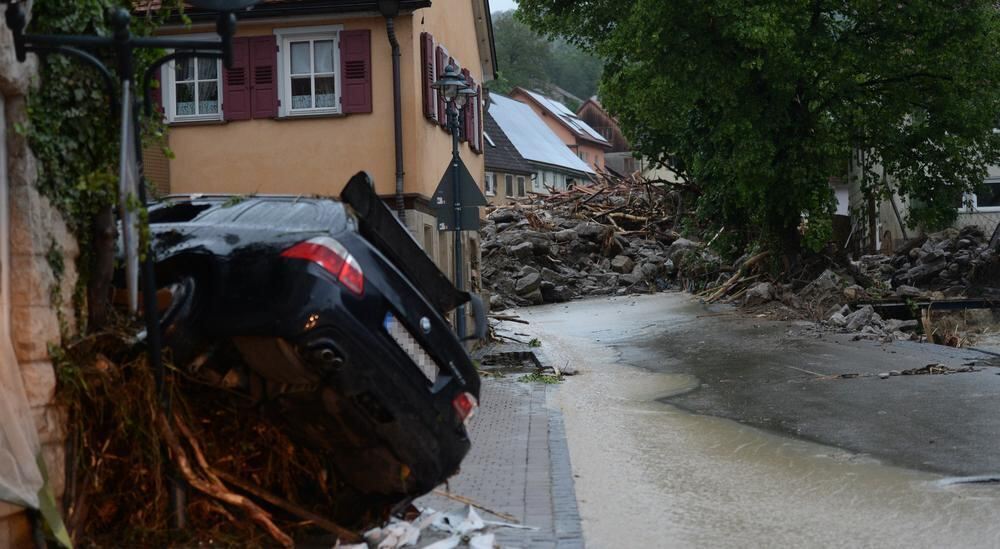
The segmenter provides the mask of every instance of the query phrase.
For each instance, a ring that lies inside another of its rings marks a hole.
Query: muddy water
[[[613,345],[685,314],[683,296],[663,295],[640,299],[598,300],[522,311],[553,361],[578,365],[582,373],[562,383],[551,404],[564,412],[585,537],[589,547],[1000,547],[1000,485],[950,485],[939,476],[883,465],[871,458],[751,428],[732,421],[680,411],[656,400],[694,388],[699,381],[691,376],[657,373],[623,364]]]

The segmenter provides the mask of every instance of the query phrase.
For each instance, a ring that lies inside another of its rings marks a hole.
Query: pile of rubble
[[[489,222],[481,230],[483,263],[482,279],[491,296],[491,309],[500,310],[509,306],[562,302],[581,296],[616,295],[651,292],[667,288],[678,271],[718,270],[719,258],[693,241],[679,237],[672,229],[673,202],[668,192],[651,184],[625,183],[617,186],[581,187],[536,199],[532,202],[499,208],[488,214]]]
[[[950,229],[908,241],[892,255],[867,255],[838,265],[818,255],[813,267],[769,281],[769,253],[748,254],[729,265],[703,243],[683,238],[673,230],[679,202],[676,194],[650,183],[630,182],[612,186],[582,187],[547,196],[538,196],[491,212],[481,232],[483,258],[482,279],[493,309],[567,301],[578,297],[645,293],[675,287],[690,290],[707,303],[726,301],[759,312],[764,309],[781,309],[780,317],[818,320],[826,327],[855,334],[859,338],[887,341],[916,338],[918,329],[928,329],[916,320],[883,319],[870,304],[882,302],[928,301],[967,297],[1000,298],[1000,237],[989,238],[978,226]]]
[[[908,241],[892,256],[879,255],[863,256],[857,266],[861,274],[869,280],[870,285],[878,285],[891,289],[894,296],[902,298],[928,297],[945,298],[963,297],[987,293],[1000,284],[1000,272],[997,268],[998,253],[980,227],[968,226],[961,229],[949,229]]]

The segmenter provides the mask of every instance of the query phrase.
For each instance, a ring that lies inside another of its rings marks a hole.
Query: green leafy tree
[[[558,86],[582,98],[586,98],[596,93],[597,85],[601,74],[602,62],[597,58],[562,39],[550,40],[544,37],[517,19],[515,10],[493,13],[494,31],[498,65],[500,73],[491,88],[504,94],[518,86],[545,91],[553,86]]]
[[[852,151],[863,151],[893,174],[898,192],[911,199],[910,222],[931,228],[951,223],[963,195],[982,184],[987,166],[1000,160],[1000,137],[993,131],[1000,108],[1000,59],[997,9],[992,1],[766,0],[751,3],[720,0],[520,0],[520,17],[541,33],[562,37],[600,56],[606,63],[601,86],[602,101],[619,119],[634,148],[648,157],[674,166],[700,189],[699,210],[708,225],[734,228],[794,255],[803,242],[823,242],[833,204],[828,177],[844,175]],[[872,195],[888,192],[870,165],[862,173],[863,188]]]

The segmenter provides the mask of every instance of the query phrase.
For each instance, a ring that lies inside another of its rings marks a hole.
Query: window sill
[[[320,113],[285,114],[278,116],[276,120],[283,121],[287,120],[306,119],[329,118],[342,118],[347,116],[346,114],[339,112],[324,112]]]
[[[210,119],[188,120],[175,120],[168,123],[168,127],[204,126],[207,125],[223,125],[227,123],[227,120],[221,119]]]
[[[964,214],[983,214],[1000,213],[1000,206],[986,206],[988,207],[967,208],[963,208],[959,209],[959,213]]]

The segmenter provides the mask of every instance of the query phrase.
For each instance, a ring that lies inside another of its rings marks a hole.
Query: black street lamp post
[[[460,111],[471,97],[477,96],[477,92],[471,88],[454,64],[449,64],[439,79],[433,83],[432,87],[442,94],[446,103],[447,123],[452,136],[452,153],[451,172],[453,187],[454,237],[454,284],[459,291],[464,290],[464,280],[462,264],[462,218],[463,208],[461,192],[461,162],[459,151]],[[459,340],[464,341],[466,337],[465,306],[461,305],[457,308],[456,329]]]
[[[134,313],[138,307],[138,287],[141,280],[148,358],[154,373],[159,403],[169,418],[171,401],[166,390],[159,316],[156,304],[156,289],[153,253],[146,253],[140,267],[138,217],[132,209],[133,198],[145,208],[146,202],[145,186],[142,181],[142,148],[137,104],[144,101],[148,114],[151,110],[149,91],[151,77],[163,64],[173,60],[194,57],[221,58],[226,68],[231,68],[233,63],[232,39],[236,29],[235,11],[254,5],[260,0],[187,0],[192,7],[218,12],[216,29],[220,39],[215,42],[175,38],[133,36],[128,28],[132,17],[125,8],[110,10],[111,36],[25,34],[27,18],[23,2],[16,0],[0,0],[8,5],[5,14],[6,24],[12,32],[16,58],[24,63],[27,53],[70,55],[84,61],[99,71],[111,103],[112,119],[119,118],[121,126],[119,199],[123,242],[126,252],[126,273],[130,308]],[[158,59],[146,71],[138,94],[132,94],[135,83],[134,53],[136,49],[166,49],[175,51]],[[176,500],[183,497],[183,490],[175,482],[171,496],[175,526],[183,527],[183,505]],[[110,69],[90,50],[108,49],[115,54],[115,66],[119,82],[117,87]],[[115,101],[115,87],[120,89],[120,101]]]

